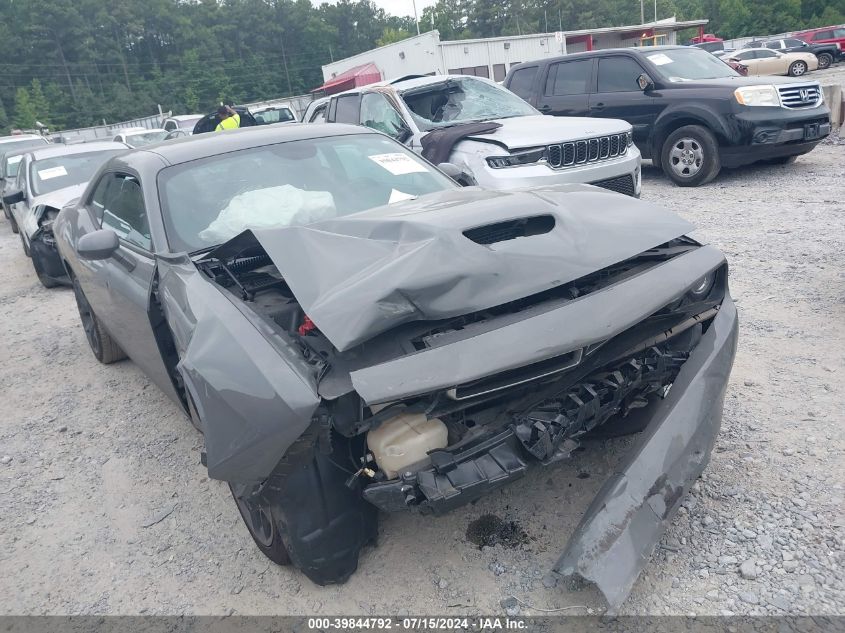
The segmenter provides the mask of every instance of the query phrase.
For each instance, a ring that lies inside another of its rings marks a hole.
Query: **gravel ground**
[[[269,564],[252,544],[225,484],[209,480],[199,462],[202,440],[184,417],[130,362],[99,366],[88,349],[69,289],[43,290],[7,223],[0,222],[0,377],[4,413],[0,429],[0,614],[276,614],[539,613],[535,610],[584,605],[566,613],[600,612],[603,604],[595,589],[567,590],[544,576],[601,484],[631,440],[598,441],[572,461],[547,470],[537,469],[509,488],[440,519],[400,513],[382,518],[379,546],[364,550],[358,572],[347,585],[319,589],[294,570]],[[674,210],[699,225],[695,235],[727,253],[741,319],[740,345],[725,404],[723,429],[709,468],[690,494],[621,612],[644,614],[845,614],[845,536],[843,404],[845,400],[845,186],[843,145],[829,143],[785,167],[761,166],[724,174],[699,190],[675,188],[646,165],[644,197]],[[502,519],[509,530],[505,542],[480,548],[466,537],[477,535],[478,519],[489,513]]]

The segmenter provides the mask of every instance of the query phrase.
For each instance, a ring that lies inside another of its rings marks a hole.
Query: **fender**
[[[675,105],[671,105],[664,110],[657,119],[653,127],[649,144],[654,150],[652,156],[659,154],[660,149],[659,145],[673,127],[678,127],[678,123],[683,121],[685,125],[697,123],[709,128],[716,136],[719,144],[733,145],[733,139],[738,137],[739,131],[729,124],[725,115],[716,112],[706,105],[694,104],[685,101]]]
[[[173,335],[179,361],[176,367],[195,406],[204,435],[209,477],[235,483],[255,483],[267,478],[289,447],[307,428],[320,401],[314,376],[305,362],[283,341],[275,341],[280,335],[246,307],[204,278],[186,255],[179,258],[160,258],[160,300]]]

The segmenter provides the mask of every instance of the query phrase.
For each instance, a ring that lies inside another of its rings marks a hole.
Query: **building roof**
[[[374,63],[366,63],[352,68],[338,75],[327,81],[321,86],[312,90],[312,92],[324,91],[331,94],[345,90],[359,85],[363,85],[375,82],[381,80],[381,73],[378,68]]]

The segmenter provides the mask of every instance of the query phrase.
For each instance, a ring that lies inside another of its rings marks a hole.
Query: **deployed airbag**
[[[233,197],[229,203],[199,236],[203,240],[209,243],[219,243],[229,240],[247,229],[277,227],[308,223],[336,216],[334,200],[332,194],[326,191],[306,191],[287,184],[280,186],[243,192]]]
[[[499,192],[468,188],[449,190],[343,217],[301,226],[256,229],[252,232],[279,269],[307,315],[341,352],[405,322],[450,318],[510,302],[574,280],[687,233],[693,226],[676,216],[647,203],[585,185],[570,185],[526,192]],[[544,234],[479,245],[463,235],[465,230],[498,222],[545,214],[555,217],[554,229]]]

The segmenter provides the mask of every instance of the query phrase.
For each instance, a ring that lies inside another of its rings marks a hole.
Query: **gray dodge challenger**
[[[57,249],[75,293],[84,332],[96,358],[105,364],[129,357],[180,406],[205,438],[203,459],[211,477],[227,482],[246,526],[260,550],[278,564],[293,564],[318,585],[343,582],[356,570],[360,550],[377,536],[377,513],[410,510],[441,515],[522,477],[530,467],[578,458],[577,447],[591,438],[638,433],[634,445],[591,504],[552,571],[596,584],[612,606],[621,605],[687,491],[706,466],[720,425],[722,405],[737,342],[737,313],[728,291],[727,265],[723,254],[686,236],[692,225],[648,203],[582,184],[518,192],[496,192],[456,185],[445,173],[388,137],[364,128],[333,124],[255,128],[172,141],[111,158],[91,181],[81,198],[61,211],[53,226]]]

